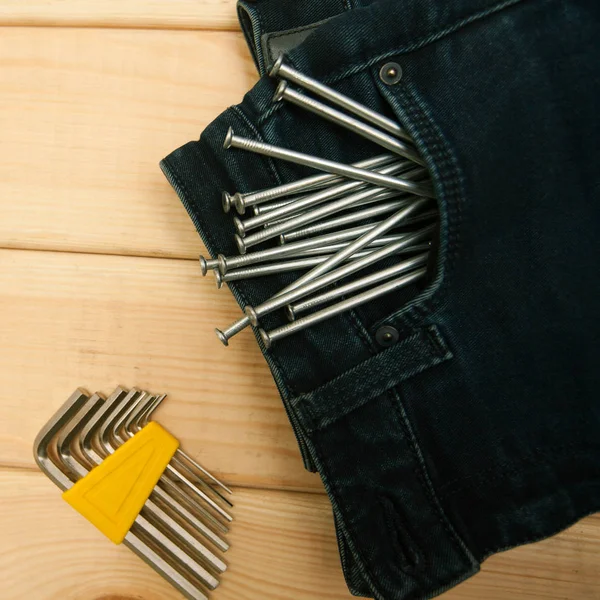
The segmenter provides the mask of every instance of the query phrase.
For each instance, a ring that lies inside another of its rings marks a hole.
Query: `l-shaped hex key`
[[[34,459],[41,470],[63,491],[70,489],[78,478],[63,463],[51,458],[51,455],[57,456],[56,439],[61,431],[77,414],[88,400],[87,394],[78,389],[71,396],[48,421],[36,437],[34,444]],[[190,600],[208,600],[207,596],[197,584],[183,575],[176,569],[162,556],[144,541],[145,534],[155,528],[140,515],[124,538],[123,543]]]
[[[146,532],[158,546],[174,557],[177,565],[182,565],[210,589],[214,589],[219,585],[219,581],[213,575],[197,562],[193,555],[186,553],[184,549],[190,534],[152,501],[148,499],[137,518],[141,517],[151,526],[146,528]],[[104,401],[99,395],[95,394],[87,400],[81,408],[64,426],[57,439],[58,458],[63,460],[64,467],[71,468],[74,476],[85,477],[89,471],[85,466],[70,450],[70,445],[79,435],[84,425],[100,407]],[[65,455],[69,460],[68,464],[64,459]],[[179,542],[183,547],[178,546],[175,542]],[[191,538],[193,544],[195,540]]]

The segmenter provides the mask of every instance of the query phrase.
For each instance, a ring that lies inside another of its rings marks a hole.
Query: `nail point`
[[[228,340],[227,338],[221,330],[217,328],[215,328],[215,333],[218,338],[224,346],[228,346]]]

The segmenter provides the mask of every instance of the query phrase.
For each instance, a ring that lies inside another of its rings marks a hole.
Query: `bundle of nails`
[[[349,165],[236,136],[230,128],[224,143],[225,148],[237,148],[320,170],[325,173],[257,192],[222,194],[223,209],[227,214],[234,208],[239,215],[233,218],[238,256],[219,255],[213,259],[200,258],[202,275],[213,270],[219,289],[224,283],[290,271],[307,271],[291,284],[259,305],[245,307],[244,316],[226,328],[214,330],[222,343],[228,346],[229,339],[250,325],[257,327],[262,316],[282,308],[291,322],[270,331],[258,330],[267,349],[276,341],[425,278],[438,215],[432,185],[422,159],[408,134],[398,123],[292,68],[280,56],[269,73],[281,80],[274,98],[275,102],[286,101],[347,129],[383,147],[386,153]],[[377,264],[392,256],[398,258],[394,265],[376,270]],[[323,102],[292,88],[291,83],[329,102]],[[275,240],[278,244],[251,252],[252,247]],[[251,210],[254,215],[240,219]]]
[[[190,600],[207,600],[207,593],[219,585],[218,575],[228,568],[220,555],[230,547],[224,536],[232,519],[229,509],[232,505],[227,496],[231,491],[182,450],[173,437],[174,444],[171,452],[156,472],[156,484],[150,483],[147,492],[140,500],[141,510],[135,510],[130,522],[122,532],[120,540]],[[103,466],[145,431],[150,434],[150,417],[166,396],[154,395],[135,389],[129,391],[119,386],[106,400],[99,394],[89,395],[81,390],[75,392],[42,429],[35,440],[34,457],[41,470],[67,495],[93,474],[99,475]],[[102,520],[107,520],[112,527],[135,494],[135,486],[152,468],[152,461],[164,445],[164,438],[143,439],[143,446],[129,446],[129,461],[122,469],[111,464],[104,479],[92,481],[81,497],[86,503],[95,502]],[[111,478],[109,493],[102,495],[102,484]],[[106,533],[89,515],[72,503],[86,517]]]

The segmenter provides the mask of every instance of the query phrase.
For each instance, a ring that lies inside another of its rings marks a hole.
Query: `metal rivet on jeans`
[[[397,63],[393,62],[389,62],[384,65],[381,69],[379,74],[382,81],[389,85],[394,85],[398,83],[401,79],[403,74],[401,66]]]
[[[399,337],[399,333],[394,327],[388,326],[381,326],[377,331],[375,336],[377,341],[381,346],[388,347],[394,344],[398,341]]]

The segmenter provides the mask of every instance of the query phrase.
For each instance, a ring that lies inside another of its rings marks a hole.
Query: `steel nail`
[[[229,127],[224,143],[224,148],[237,148],[307,166],[353,179],[370,183],[383,187],[433,198],[433,191],[429,186],[423,185],[414,190],[414,185],[400,179],[363,169],[287,149],[246,138],[239,137],[234,134],[233,129]]]
[[[334,305],[287,324],[268,332],[262,329],[259,330],[263,342],[268,349],[276,341],[294,333],[315,325],[349,310],[406,286],[423,277],[426,275],[427,269],[423,268],[412,272],[404,276],[385,283],[370,290],[363,292]]]
[[[295,194],[309,190],[313,191],[322,187],[327,187],[339,184],[344,182],[344,178],[336,175],[328,174],[320,174],[311,176],[265,190],[246,194],[236,193],[233,198],[233,202],[238,213],[243,215],[246,208],[252,206],[290,195]],[[397,159],[397,156],[390,154],[385,154],[354,163],[351,165],[358,168],[370,169],[387,164]]]
[[[285,64],[283,55],[280,55],[272,67],[269,73],[271,77],[279,77],[299,86],[333,103],[385,130],[394,135],[410,141],[410,137],[406,131],[394,120],[390,119],[320,82],[300,72]]]
[[[229,340],[250,325],[250,321],[245,315],[239,319],[226,328],[224,329],[215,328],[215,333],[217,337],[225,347],[229,345]]]
[[[281,234],[298,229],[306,225],[323,219],[329,216],[356,205],[361,202],[367,199],[378,199],[382,201],[397,198],[401,195],[396,191],[379,188],[371,188],[357,192],[345,197],[319,206],[290,219],[249,235],[243,239],[243,243],[239,243],[236,237],[236,242],[241,254],[244,254],[248,248]]]
[[[394,200],[383,203],[378,203],[368,208],[358,211],[352,212],[336,218],[314,224],[308,227],[286,233],[279,236],[279,244],[288,244],[332,229],[334,230],[388,213],[407,205],[411,200]]]
[[[249,218],[242,223],[238,220],[236,227],[238,234],[243,237],[250,230],[280,218],[289,217],[300,214],[308,209],[332,200],[345,196],[350,193],[355,193],[364,189],[379,189],[360,182],[352,181],[304,196],[287,205],[275,209],[265,214]],[[424,171],[415,169],[408,160],[379,168],[376,172],[389,175],[403,174],[406,178],[406,173],[413,173],[417,176]]]
[[[434,226],[428,226],[416,232],[407,235],[404,239],[373,251],[362,258],[354,260],[343,266],[333,270],[318,278],[298,284],[294,282],[294,287],[290,286],[270,299],[255,307],[246,306],[245,313],[253,325],[257,324],[260,317],[281,308],[322,288],[352,274],[402,250],[413,245],[430,236],[434,230]]]
[[[303,285],[314,280],[335,268],[336,266],[349,259],[359,251],[366,247],[372,242],[386,233],[395,227],[410,215],[424,206],[427,201],[422,199],[408,206],[403,208],[386,219],[351,243],[345,248],[340,250],[322,263],[316,266],[309,272],[297,279],[294,283],[295,288],[302,288]],[[255,310],[250,313],[244,311],[254,325],[253,319],[257,313]],[[263,303],[263,314],[266,314]],[[407,239],[411,236],[406,236],[402,239]]]
[[[287,318],[291,321],[295,321],[298,314],[314,308],[321,305],[340,298],[364,288],[369,287],[386,280],[426,264],[428,259],[428,252],[425,252],[387,268],[367,276],[358,279],[347,284],[297,303],[288,305],[285,310]]]
[[[302,108],[342,127],[384,148],[408,159],[420,165],[425,165],[424,161],[414,146],[408,144],[395,137],[325,104],[315,99],[290,88],[287,81],[280,81],[272,101],[277,102],[284,100]]]
[[[232,257],[227,257],[221,254],[217,255],[218,267],[219,272],[224,276],[231,268],[239,268],[245,266],[292,255],[300,252],[317,248],[325,249],[331,245],[350,240],[356,239],[376,226],[378,223],[371,223],[308,239],[282,245],[260,251]]]
[[[300,258],[282,262],[237,269],[228,272],[224,276],[217,272],[214,273],[219,279],[220,283],[236,281],[271,275],[286,272],[309,269],[320,265],[330,258],[330,255]],[[359,258],[365,255],[365,253],[355,253],[355,257]]]
[[[253,215],[256,216],[260,215],[289,204],[295,201],[292,199],[290,199],[266,204],[256,205],[252,206]]]

